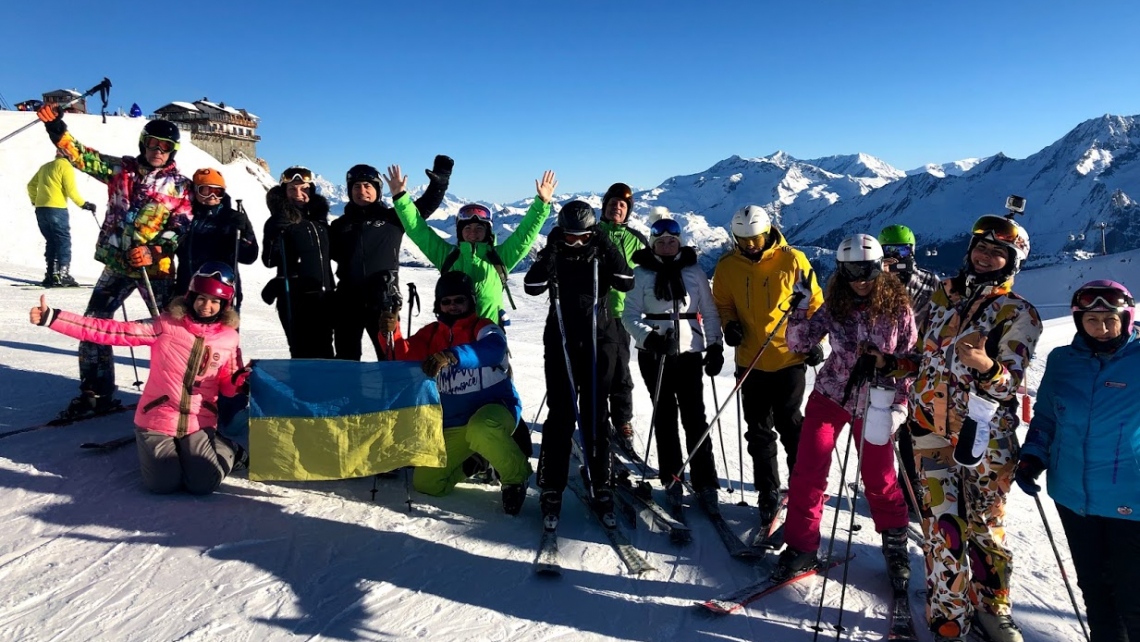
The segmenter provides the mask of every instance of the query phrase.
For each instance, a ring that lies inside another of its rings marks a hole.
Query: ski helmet
[[[211,168],[200,168],[193,175],[192,180],[195,187],[200,186],[215,186],[225,188],[226,184],[223,176],[218,170]]]
[[[839,276],[847,282],[862,281],[871,281],[877,278],[882,269],[883,250],[878,240],[868,234],[857,234],[842,241],[836,253],[837,269]]]
[[[740,238],[749,238],[769,233],[771,229],[771,221],[769,216],[763,208],[753,205],[749,205],[737,211],[732,217],[730,228],[733,235]]]
[[[139,154],[145,157],[146,149],[145,140],[149,137],[155,138],[173,143],[173,147],[169,152],[168,163],[172,161],[180,147],[180,130],[175,124],[169,121],[161,119],[148,121],[140,135],[138,144],[139,146]]]
[[[350,192],[352,188],[356,183],[361,182],[371,183],[375,188],[378,195],[382,193],[381,175],[376,168],[366,164],[358,164],[349,169],[346,175],[346,186]]]
[[[680,222],[673,218],[672,215],[666,207],[657,206],[652,209],[650,216],[650,230],[649,245],[651,249],[660,238],[670,236],[678,239],[682,245],[684,242]]]
[[[607,206],[607,202],[611,199],[617,199],[623,201],[627,204],[627,216],[632,215],[634,205],[632,188],[627,184],[619,182],[611,185],[603,197],[602,202],[602,211],[603,219],[608,220],[606,216]]]
[[[591,231],[597,222],[596,214],[592,206],[582,200],[574,200],[562,206],[557,218],[558,226],[565,233],[580,233]]]
[[[907,245],[912,246],[916,245],[916,240],[912,231],[906,226],[899,224],[893,224],[882,229],[878,236],[879,243],[884,246],[889,245]]]
[[[233,299],[235,292],[235,275],[232,267],[225,263],[216,261],[211,261],[201,265],[191,278],[189,292],[215,297],[227,302]]]
[[[973,270],[970,255],[978,243],[983,240],[1006,247],[1008,258],[1007,265],[995,274],[995,278],[1004,280],[1017,274],[1030,253],[1030,239],[1026,230],[1011,218],[997,215],[984,215],[975,222],[972,229],[972,235],[965,258],[966,270],[972,274]]]
[[[469,300],[468,314],[475,312],[475,291],[473,282],[470,276],[460,271],[451,271],[440,276],[435,286],[435,299],[433,311],[438,317],[444,315],[440,303],[441,299],[453,296],[466,296]]]
[[[493,213],[490,208],[478,203],[468,203],[461,207],[456,218],[456,230],[457,236],[461,234],[464,227],[470,224],[479,224],[485,227],[486,233],[484,240],[488,242],[491,240],[493,219]]]
[[[1095,347],[1102,346],[1113,350],[1124,342],[1132,335],[1135,319],[1135,301],[1129,290],[1122,284],[1109,280],[1095,280],[1084,284],[1074,292],[1071,302],[1071,309],[1078,333]],[[1120,337],[1105,343],[1094,339],[1083,329],[1083,313],[1091,311],[1105,311],[1114,312],[1120,315],[1122,328]]]

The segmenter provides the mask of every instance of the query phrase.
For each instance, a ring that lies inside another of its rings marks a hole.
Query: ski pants
[[[358,294],[351,291],[338,291],[332,295],[335,302],[334,334],[336,359],[360,361],[362,357],[361,334],[366,335],[372,346],[378,361],[388,361],[388,357],[383,351],[379,341],[381,310],[377,307],[366,306]]]
[[[749,373],[740,390],[744,416],[747,427],[745,437],[748,442],[748,451],[753,461],[755,486],[762,497],[780,490],[777,438],[784,447],[789,478],[795,466],[803,417],[800,410],[806,387],[805,381],[806,365],[798,364],[773,372],[767,372],[754,369]],[[746,369],[738,366],[736,376],[741,376]]]
[[[848,460],[848,471],[853,465],[862,479],[864,491],[877,532],[909,525],[909,515],[896,477],[893,444],[876,445],[862,441],[862,419],[851,420],[851,414],[839,404],[814,390],[809,396],[794,469],[790,477],[787,514],[785,525],[785,542],[800,551],[817,551],[821,541],[820,529],[823,499],[832,462],[833,449],[844,426],[851,422],[852,432],[850,436],[858,458]],[[840,446],[839,457],[845,456],[846,446]]]
[[[37,207],[35,210],[38,226],[46,242],[45,260],[49,270],[55,267],[69,266],[71,261],[71,241],[69,223],[69,211],[65,208]]]
[[[293,292],[288,296],[277,297],[277,309],[279,318],[287,338],[291,359],[334,359],[332,315],[333,311],[329,308],[333,297],[326,292],[315,291],[313,292]]]
[[[92,292],[84,316],[102,319],[112,319],[130,295],[137,289],[145,302],[149,298],[143,280],[116,273],[105,267]],[[114,367],[114,356],[112,347],[81,340],[78,350],[81,392],[91,392],[101,397],[110,398],[116,390]],[[155,299],[154,305],[160,312],[165,309],[173,297],[174,282],[172,278],[150,278]],[[137,319],[150,314],[140,310]]]
[[[607,397],[609,408],[609,419],[614,428],[632,422],[633,414],[633,402],[632,395],[634,387],[631,371],[631,337],[624,327],[620,322],[616,322],[612,325],[616,343],[614,373]]]
[[[1140,521],[1089,515],[1082,516],[1061,505],[1055,504],[1066,534],[1079,586],[1083,595],[1092,642],[1117,642],[1140,641],[1140,593],[1136,592],[1140,581]]]
[[[167,434],[143,430],[136,430],[136,442],[143,482],[146,489],[154,493],[167,494],[183,489],[193,494],[204,495],[214,492],[233,468],[236,457],[235,448],[227,438],[217,434],[213,428],[205,428],[180,437],[173,437]]]
[[[974,467],[959,466],[953,459],[954,444],[934,432],[914,438],[914,449],[921,479],[925,560],[927,576],[927,615],[931,630],[946,636],[964,636],[969,632],[974,608],[997,615],[1011,614],[1010,581],[1012,570],[1012,552],[1006,547],[1004,522],[1006,499],[1012,483],[1020,446],[1012,429],[993,433],[983,459]]]
[[[519,425],[513,413],[502,404],[486,404],[473,414],[466,425],[444,429],[444,436],[447,465],[441,468],[416,467],[413,476],[413,485],[418,492],[435,496],[445,495],[468,476],[463,472],[463,464],[474,452],[482,456],[498,471],[502,485],[525,483],[532,471],[528,460],[513,440],[512,434]]]
[[[684,459],[681,448],[678,429],[678,409],[684,430],[686,444],[685,453],[691,452],[708,427],[704,406],[702,353],[686,352],[673,357],[665,357],[643,350],[638,350],[638,361],[640,370],[651,395],[657,388],[657,374],[660,362],[665,359],[659,398],[653,400],[655,405],[654,420],[661,482],[667,485],[673,481],[673,475],[681,471],[680,478],[685,479],[680,467]],[[705,439],[691,459],[691,483],[695,491],[719,488],[711,439]]]
[[[544,365],[549,411],[543,428],[538,470],[538,486],[545,490],[563,491],[567,483],[571,445],[576,424],[576,416],[580,417],[583,445],[594,489],[612,487],[609,436],[605,417],[606,411],[603,395],[609,388],[613,374],[616,346],[608,342],[599,342],[595,370],[593,344],[588,340],[574,342],[566,345],[571,363],[573,379],[573,388],[566,367],[566,357],[560,335],[556,331],[545,335]]]

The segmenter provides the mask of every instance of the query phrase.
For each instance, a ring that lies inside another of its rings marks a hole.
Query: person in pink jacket
[[[163,314],[150,320],[130,322],[88,317],[48,307],[42,295],[39,306],[31,308],[29,321],[82,341],[115,346],[151,346],[151,371],[135,414],[136,440],[144,486],[154,493],[172,493],[182,488],[194,494],[211,494],[234,468],[247,466],[248,458],[243,448],[216,432],[218,395],[235,396],[243,386],[250,370],[241,364],[238,314],[230,307],[235,292],[233,270],[226,264],[211,262],[205,264],[192,276],[187,296],[174,299]]]

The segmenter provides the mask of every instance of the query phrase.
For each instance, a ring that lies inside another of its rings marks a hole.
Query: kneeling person
[[[394,351],[396,360],[422,361],[425,374],[437,379],[441,397],[447,463],[443,468],[416,467],[412,482],[417,491],[434,496],[444,496],[466,477],[461,464],[474,453],[481,455],[498,471],[501,479],[504,511],[512,515],[518,514],[526,495],[527,482],[532,471],[528,459],[511,438],[519,423],[522,402],[508,374],[509,364],[505,334],[499,326],[476,314],[474,288],[470,277],[460,272],[450,272],[440,277],[436,285],[434,312],[439,320],[426,326],[407,339],[395,337],[393,346],[387,346],[387,334],[394,331],[399,319],[393,314],[382,316],[379,340],[383,348]]]

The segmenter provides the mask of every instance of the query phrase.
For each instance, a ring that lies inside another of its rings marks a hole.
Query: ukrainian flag
[[[416,362],[397,361],[368,363],[332,360],[256,360],[250,379],[250,480],[311,481],[363,477],[407,466],[443,467],[446,463],[439,392],[434,381],[427,379]]]

